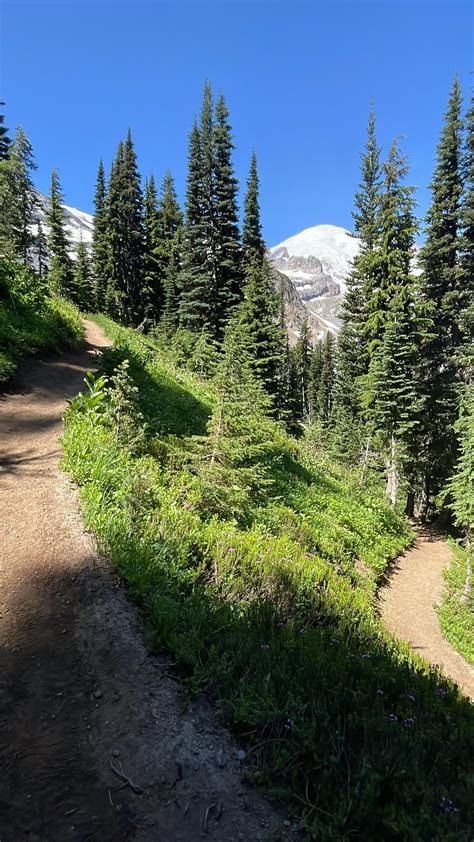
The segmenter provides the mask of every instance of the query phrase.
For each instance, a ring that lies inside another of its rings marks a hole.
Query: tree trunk
[[[392,507],[396,506],[398,490],[398,476],[396,458],[396,441],[393,433],[390,440],[390,455],[387,461],[387,484],[386,491],[391,503]]]
[[[407,517],[413,518],[414,514],[415,496],[415,492],[411,490],[407,494],[407,499],[405,509],[405,513]]]
[[[427,518],[428,511],[430,498],[430,484],[428,474],[424,474],[420,498],[418,509],[418,518],[421,523],[425,523]]]

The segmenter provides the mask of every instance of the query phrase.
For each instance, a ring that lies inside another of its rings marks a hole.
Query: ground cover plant
[[[468,570],[470,548],[453,542],[454,557],[452,563],[444,572],[445,588],[442,601],[438,612],[441,627],[445,636],[458,652],[474,667],[474,600],[470,586],[470,578]]]
[[[474,721],[471,707],[452,684],[386,633],[375,612],[375,586],[387,565],[412,539],[410,531],[374,488],[364,490],[346,469],[319,463],[306,442],[293,439],[265,413],[265,397],[242,358],[233,366],[238,335],[229,330],[214,378],[205,379],[173,363],[173,352],[162,351],[152,339],[99,318],[115,346],[104,353],[100,372],[72,402],[65,419],[65,466],[80,487],[85,521],[128,584],[131,596],[142,606],[154,645],[171,653],[190,693],[205,693],[217,700],[247,751],[243,770],[248,778],[286,802],[309,839],[469,840],[474,817],[473,778],[468,771],[472,757]]]
[[[19,360],[23,357],[48,349],[55,350],[78,343],[83,337],[83,328],[79,314],[73,305],[61,298],[50,296],[45,283],[29,268],[1,261],[0,266],[0,385],[14,374]]]

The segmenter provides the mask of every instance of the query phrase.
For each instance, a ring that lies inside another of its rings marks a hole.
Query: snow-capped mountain
[[[345,280],[350,271],[353,260],[359,250],[359,240],[343,228],[331,225],[318,225],[302,231],[270,249],[270,257],[274,267],[289,278],[306,310],[314,338],[322,338],[328,330],[336,333],[341,325],[338,316],[340,305],[346,290]]]
[[[88,246],[92,244],[93,226],[93,215],[63,204],[63,220],[67,236],[71,246],[71,255],[75,257],[75,249],[77,245],[81,240]],[[38,192],[38,215],[43,229],[46,234],[48,233],[48,226],[46,220],[46,212],[49,202],[49,198]],[[37,226],[34,226],[34,233],[37,233]]]

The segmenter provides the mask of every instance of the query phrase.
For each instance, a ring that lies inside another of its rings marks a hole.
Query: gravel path
[[[443,570],[450,563],[452,555],[450,547],[440,534],[433,530],[425,529],[420,531],[415,545],[398,560],[387,585],[381,591],[379,597],[379,605],[382,618],[387,626],[397,637],[409,642],[414,650],[432,663],[439,664],[447,675],[459,684],[465,694],[474,700],[474,672],[465,660],[451,647],[442,634],[434,606],[440,602],[443,585]]]
[[[167,672],[167,661],[150,655],[144,645],[139,615],[127,600],[120,582],[95,552],[94,545],[82,526],[75,492],[59,469],[61,421],[67,398],[80,391],[85,371],[94,367],[95,349],[108,343],[97,325],[86,322],[87,349],[27,362],[16,381],[16,393],[0,398],[0,842],[119,842],[132,839],[141,842],[191,842],[205,838],[215,841],[285,839],[281,820],[266,801],[241,782],[237,748],[211,708],[202,703],[184,707],[178,684]]]

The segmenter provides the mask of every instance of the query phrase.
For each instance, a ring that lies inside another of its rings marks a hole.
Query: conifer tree
[[[275,410],[282,410],[284,401],[282,382],[282,368],[284,364],[285,334],[278,320],[280,310],[278,297],[273,284],[268,260],[265,256],[259,264],[255,262],[248,267],[246,275],[247,279],[244,290],[244,298],[240,310],[240,323],[244,326],[248,340],[247,350],[252,368],[268,394],[272,397]]]
[[[38,216],[37,229],[35,241],[35,245],[37,256],[37,269],[39,277],[42,278],[47,274],[48,269],[48,265],[47,261],[48,257],[47,244],[46,237],[42,225],[41,220]]]
[[[160,319],[164,298],[164,291],[161,267],[158,255],[159,241],[159,217],[157,204],[158,200],[154,177],[152,173],[145,183],[144,216],[145,240],[144,265],[143,293],[145,302],[144,307],[145,319],[149,325],[156,325]]]
[[[421,515],[425,517],[431,497],[443,487],[456,458],[456,442],[453,427],[458,411],[459,386],[462,375],[459,354],[463,338],[463,314],[461,308],[463,301],[463,275],[460,264],[462,195],[463,191],[461,92],[460,84],[456,78],[453,84],[437,151],[436,164],[431,186],[432,200],[427,216],[426,240],[421,253],[421,263],[423,270],[422,294],[427,305],[431,306],[433,319],[430,333],[423,345],[424,379],[423,391],[424,399],[421,415],[422,429],[423,485]]]
[[[95,297],[92,282],[91,268],[89,256],[86,244],[81,239],[77,246],[76,253],[76,261],[74,267],[74,284],[73,293],[71,297],[73,301],[82,311],[86,311],[93,307],[95,302]]]
[[[4,115],[0,112],[0,161],[8,160],[9,154],[10,140],[7,127],[4,124]],[[5,105],[4,100],[0,100],[0,107]]]
[[[238,219],[238,206],[237,202],[238,184],[232,164],[232,152],[234,147],[229,119],[229,113],[222,93],[217,100],[215,112],[215,120],[213,137],[215,210],[215,224],[217,232],[216,252],[217,260],[217,292],[216,335],[220,340],[224,329],[232,314],[233,309],[243,297],[243,282],[242,257]]]
[[[461,252],[460,267],[461,274],[460,285],[460,316],[459,323],[461,335],[461,351],[460,355],[461,375],[464,381],[468,383],[472,382],[474,371],[474,344],[473,340],[474,328],[474,92],[471,97],[471,102],[466,119],[466,159],[465,190],[463,199],[461,220],[462,224]]]
[[[211,277],[207,263],[205,248],[205,230],[202,216],[203,196],[203,155],[200,129],[196,120],[189,135],[188,169],[186,195],[185,222],[183,238],[183,263],[179,278],[179,284],[181,288],[179,319],[181,326],[197,333],[206,325],[211,324]]]
[[[111,313],[116,315],[126,324],[138,326],[143,318],[143,281],[144,247],[143,199],[132,136],[129,129],[126,141],[119,143],[117,155],[112,167],[108,195],[108,229],[109,249],[108,282],[107,296]]]
[[[332,333],[328,331],[320,350],[320,376],[317,394],[317,402],[319,419],[324,425],[329,422],[332,412],[334,380],[335,376],[335,340]],[[310,385],[311,383],[311,367],[310,369]]]
[[[369,347],[369,369],[366,377],[363,398],[369,435],[376,443],[386,465],[387,477],[387,493],[392,503],[396,503],[400,478],[407,452],[411,448],[414,427],[417,423],[419,390],[418,377],[422,323],[417,310],[417,291],[411,268],[414,239],[417,227],[414,215],[413,188],[403,183],[408,171],[406,159],[400,155],[396,140],[391,146],[388,161],[383,165],[384,183],[380,201],[380,234],[378,258],[379,268],[379,285],[367,303],[368,318],[366,331],[371,340]]]
[[[259,192],[259,180],[257,166],[257,159],[255,149],[251,158],[249,176],[247,182],[247,190],[244,201],[244,215],[242,241],[243,242],[244,262],[246,266],[261,262],[265,256],[266,252],[266,246],[263,238],[260,217]]]
[[[19,260],[25,264],[31,262],[31,250],[34,239],[32,229],[35,221],[38,204],[38,200],[32,179],[32,173],[36,168],[31,144],[22,128],[17,127],[13,142],[8,144],[9,153],[7,159],[3,161],[0,171],[0,204],[1,208],[0,229],[0,241],[3,252]]]
[[[309,392],[310,378],[311,350],[311,346],[308,322],[307,317],[303,322],[301,327],[300,334],[294,349],[294,356],[298,381],[298,388],[301,398],[301,408],[303,418],[308,415],[310,407],[310,396]]]
[[[335,398],[340,427],[345,427],[350,438],[350,431],[359,426],[360,404],[360,378],[368,371],[368,340],[364,330],[367,318],[365,303],[372,295],[377,282],[380,198],[382,174],[380,159],[380,148],[377,143],[375,129],[375,113],[372,106],[369,115],[366,145],[361,157],[361,180],[354,199],[355,209],[353,215],[356,235],[360,238],[360,252],[355,258],[353,267],[346,281],[347,289],[342,308],[342,328],[338,339],[337,360],[337,380],[335,388]],[[343,438],[348,439],[341,430]]]
[[[95,291],[95,300],[92,305],[100,312],[106,310],[108,274],[108,228],[106,188],[104,167],[101,159],[98,168],[94,200],[95,211],[93,225],[92,258],[92,268]]]
[[[69,245],[63,222],[62,194],[57,170],[52,171],[49,204],[46,213],[46,218],[49,226],[48,247],[50,258],[50,265],[48,279],[52,292],[67,297],[72,297],[74,289],[74,281],[73,264],[69,252]]]
[[[158,210],[159,239],[156,256],[159,262],[163,288],[163,307],[161,323],[162,331],[167,338],[171,337],[177,329],[179,313],[180,290],[178,282],[181,264],[183,216],[177,198],[173,177],[170,171],[166,171],[159,196]]]
[[[309,373],[309,396],[310,416],[312,421],[320,418],[320,413],[319,394],[321,381],[322,365],[322,342],[318,340],[311,354],[310,368]]]

